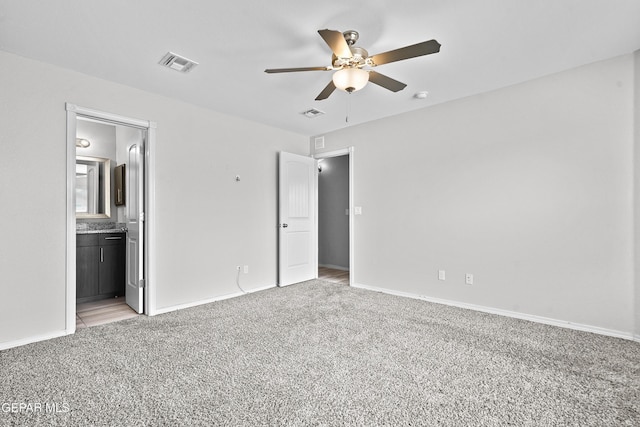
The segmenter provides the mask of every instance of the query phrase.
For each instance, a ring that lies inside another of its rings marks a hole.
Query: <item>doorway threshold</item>
[[[350,282],[349,280],[350,272],[347,270],[343,270],[330,268],[320,266],[322,267],[318,267],[318,278],[329,282],[341,284],[349,286]]]
[[[76,307],[76,330],[115,322],[139,316],[139,315],[127,305],[124,297],[112,298],[77,304]]]

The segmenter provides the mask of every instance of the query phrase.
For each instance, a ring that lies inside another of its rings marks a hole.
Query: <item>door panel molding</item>
[[[278,191],[279,203],[278,216],[279,220],[278,229],[278,286],[284,286],[312,279],[317,277],[317,161],[311,157],[284,152],[279,152],[279,187]]]
[[[144,199],[144,135],[141,140],[127,147],[128,171],[126,178],[127,184],[126,207],[127,240],[128,244],[126,267],[127,271],[125,296],[127,304],[135,311],[139,313],[144,313],[144,290],[141,285],[144,281],[144,269],[139,269],[140,265],[144,266],[144,212],[145,208]]]

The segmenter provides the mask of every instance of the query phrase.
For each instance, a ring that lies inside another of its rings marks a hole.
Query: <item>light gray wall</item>
[[[635,210],[634,214],[635,226],[635,275],[634,279],[635,283],[635,338],[640,341],[640,222],[640,166],[640,128],[640,49],[634,53],[634,74],[635,78],[634,85],[634,117],[635,129],[634,138],[635,142],[634,149],[634,154],[635,160],[634,165],[635,181],[634,196]]]
[[[325,151],[355,146],[355,206],[362,206],[362,216],[355,216],[355,277],[358,284],[591,326],[630,335],[634,331],[633,225],[633,137],[634,57],[626,55],[476,96],[325,134]],[[474,273],[475,284],[464,284],[465,273]],[[447,281],[438,281],[438,269],[446,269]]]
[[[91,144],[85,148],[76,148],[76,155],[80,156],[84,156],[108,158],[114,163],[116,160],[116,129],[115,125],[98,123],[85,120],[77,120],[76,137],[87,139]]]
[[[249,265],[249,274],[242,274],[242,285],[247,289],[275,284],[277,267],[276,164],[278,150],[308,155],[308,138],[102,80],[0,51],[0,213],[0,233],[5,243],[0,247],[0,343],[55,334],[65,329],[66,152],[66,121],[65,102],[133,118],[151,120],[157,122],[156,179],[157,309],[235,293],[235,265]],[[176,73],[176,86],[189,77]],[[235,174],[241,175],[243,181],[235,182]]]
[[[349,217],[344,213],[349,206],[349,155],[323,159],[321,163],[322,171],[318,176],[318,258],[319,266],[337,267],[349,270]]]

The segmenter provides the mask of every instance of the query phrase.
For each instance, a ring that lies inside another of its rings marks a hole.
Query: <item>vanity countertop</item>
[[[96,234],[117,233],[125,233],[127,230],[124,228],[117,228],[113,229],[96,229],[92,230],[88,229],[84,230],[76,230],[76,234]]]
[[[126,223],[120,222],[78,222],[76,225],[76,234],[95,234],[118,233],[122,233],[127,231]]]

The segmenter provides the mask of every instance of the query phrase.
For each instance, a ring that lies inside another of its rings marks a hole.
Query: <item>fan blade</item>
[[[323,90],[315,99],[316,101],[323,100],[327,98],[333,93],[336,88],[332,80],[329,83]]]
[[[343,35],[340,31],[325,29],[323,30],[318,30],[318,32],[334,53],[336,57],[341,58],[350,58],[353,56],[351,51]]]
[[[381,74],[374,71],[369,71],[369,81],[382,87],[394,92],[397,92],[404,89],[407,85],[403,83]]]
[[[374,66],[398,61],[435,53],[439,52],[441,45],[435,40],[431,40],[408,46],[394,50],[374,55],[368,58],[372,61]]]
[[[330,67],[311,67],[291,68],[269,69],[265,69],[266,74],[267,73],[281,73],[290,72],[311,71],[327,71],[331,69]]]

